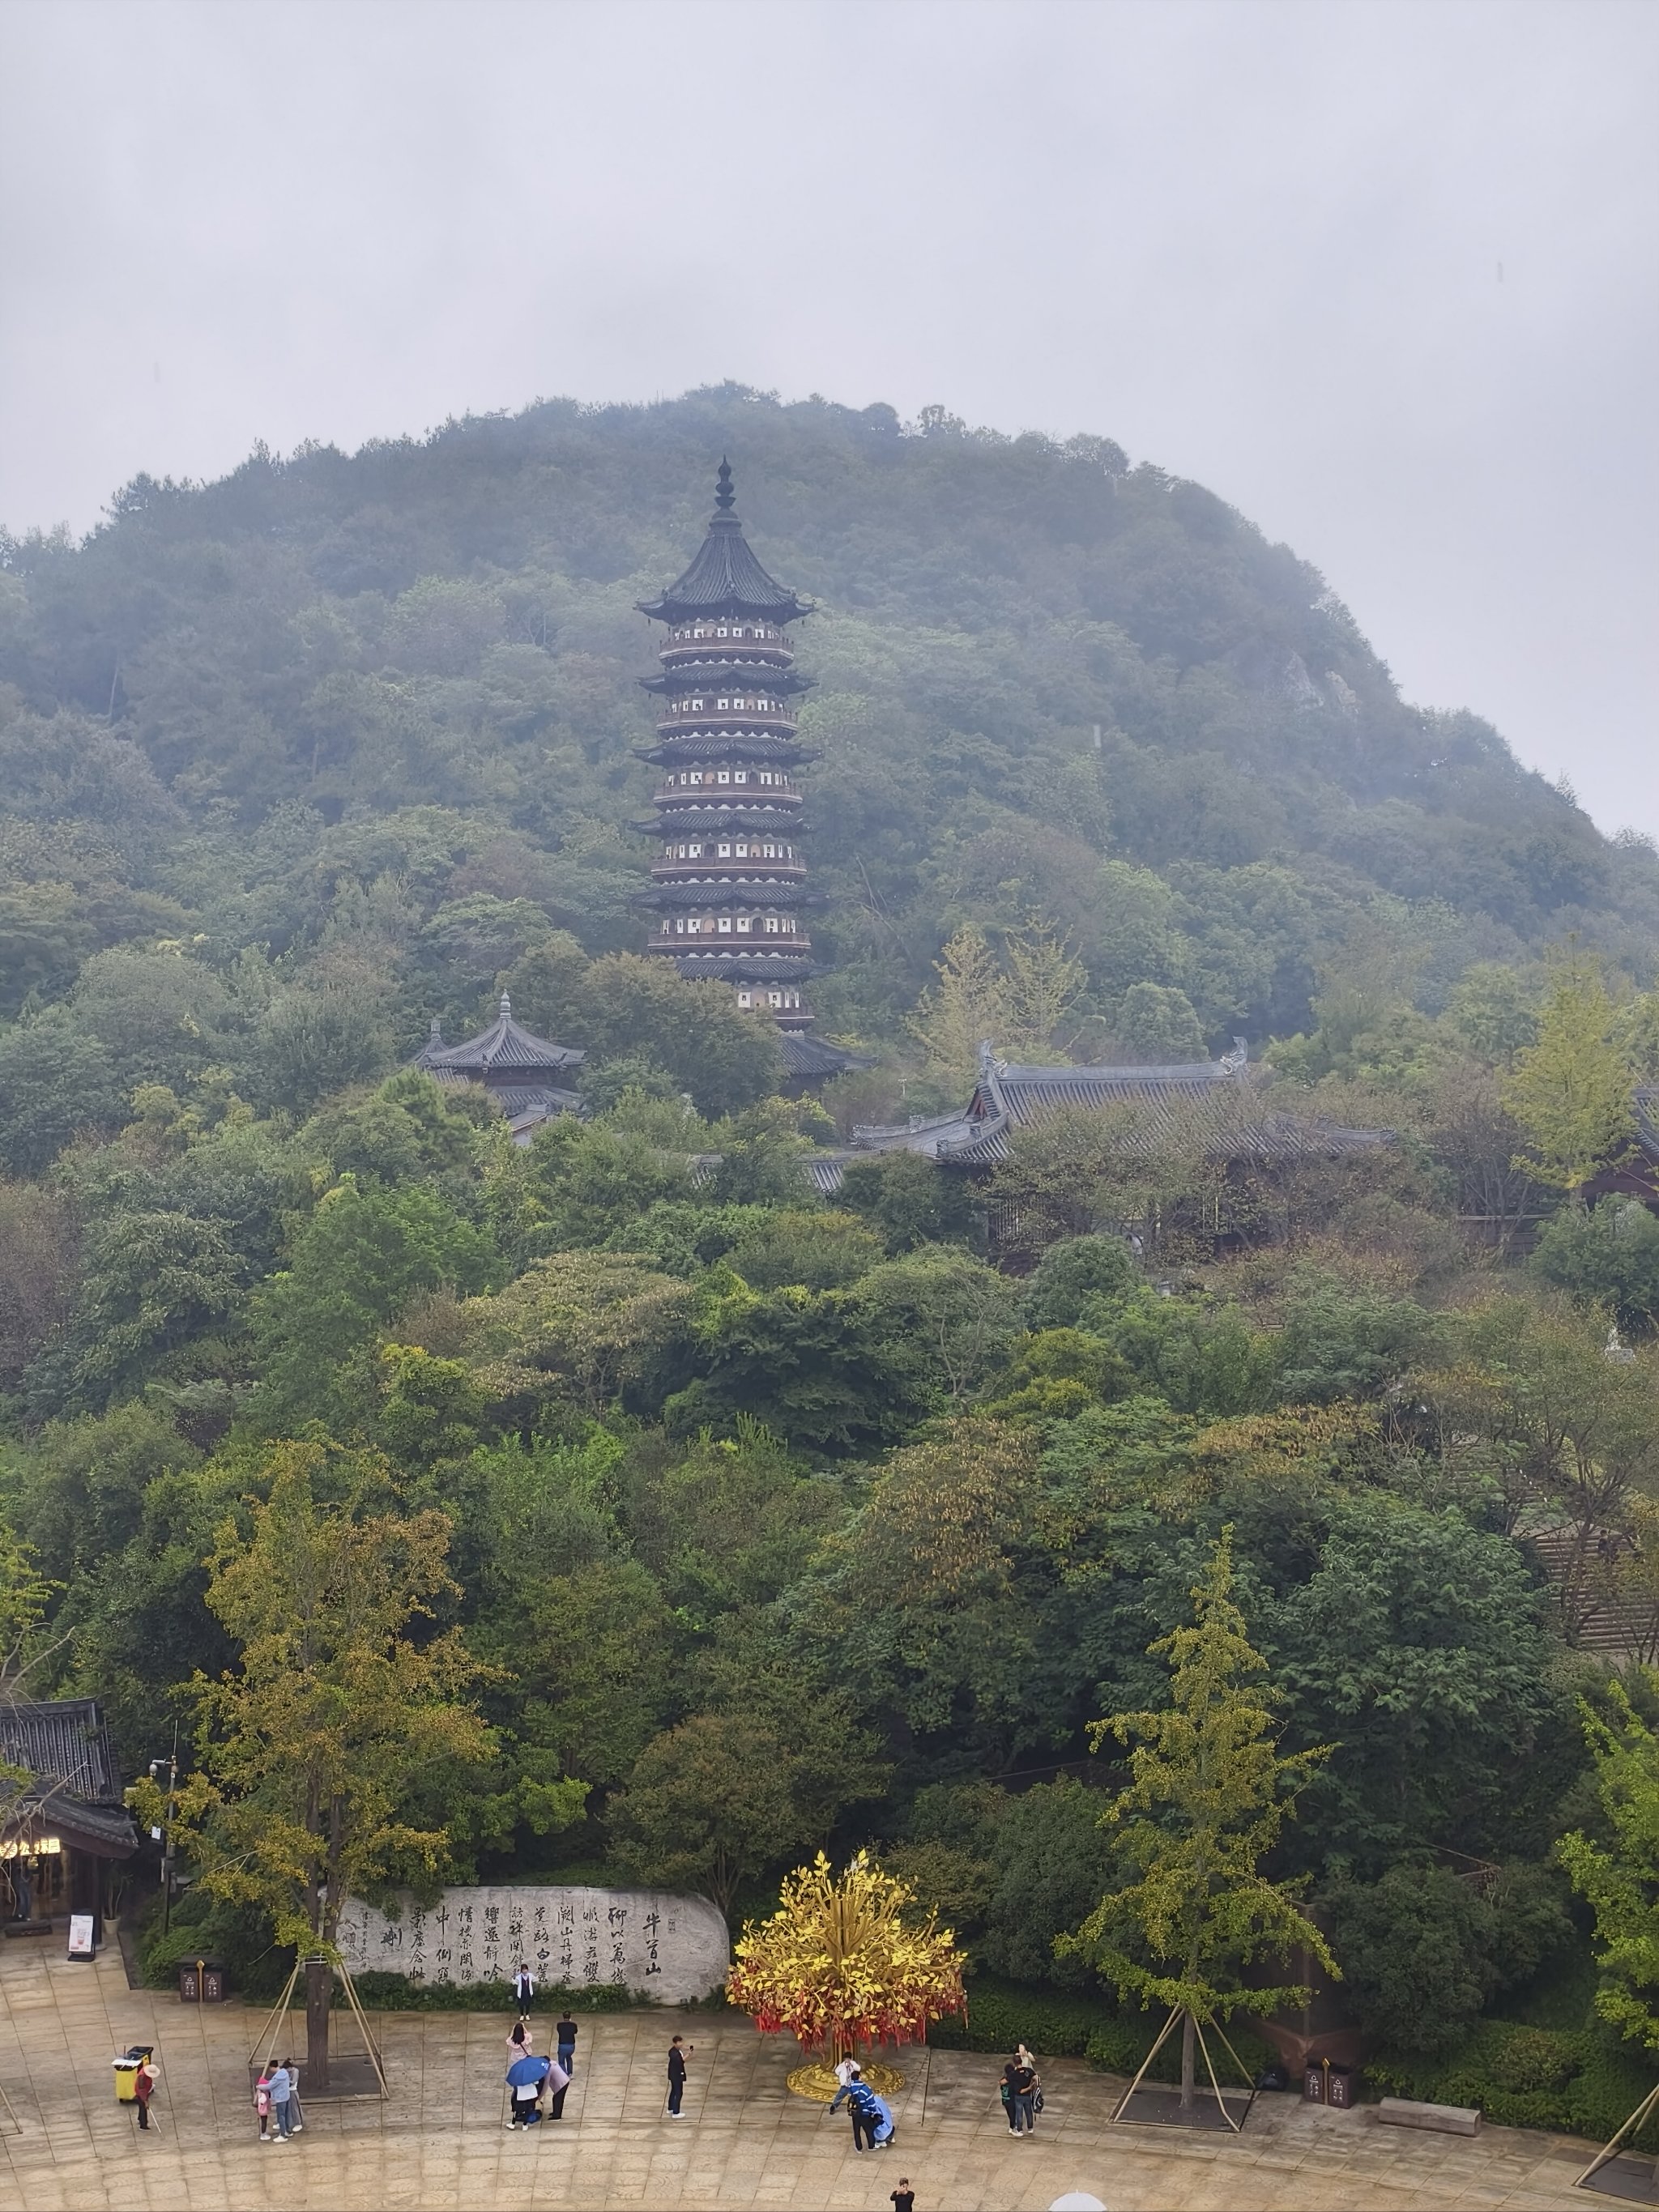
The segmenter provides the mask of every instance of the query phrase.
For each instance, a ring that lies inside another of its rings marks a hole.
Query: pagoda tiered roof
[[[718,902],[754,907],[804,908],[827,905],[827,896],[787,878],[728,874],[675,877],[629,895],[629,903],[642,908],[684,908]],[[779,867],[795,866],[796,863],[779,862]],[[688,869],[702,863],[683,863]]]
[[[787,831],[792,835],[811,834],[814,825],[800,817],[781,809],[769,817],[755,811],[666,811],[655,821],[635,821],[629,827],[646,835],[666,838],[692,836],[776,836]]]
[[[730,465],[724,457],[718,471],[717,511],[709,524],[705,539],[687,569],[655,601],[636,603],[640,611],[653,619],[672,623],[702,615],[729,612],[787,623],[812,611],[812,606],[771,578],[744,538],[742,524],[732,510],[734,501]]]
[[[815,687],[816,680],[792,668],[775,665],[757,659],[746,661],[728,659],[720,660],[697,660],[666,668],[657,674],[639,678],[641,688],[651,693],[667,694],[696,690],[714,690],[722,684],[751,686],[763,678],[766,688],[773,692],[798,695]]]
[[[672,733],[653,745],[631,747],[635,757],[658,763],[704,760],[786,761],[797,765],[816,761],[820,756],[817,750],[799,745],[793,739],[758,732],[704,731],[701,729]]]

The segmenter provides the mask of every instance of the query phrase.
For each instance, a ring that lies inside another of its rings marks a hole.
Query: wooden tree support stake
[[[1608,2142],[1576,2179],[1573,2187],[1587,2188],[1594,2175],[1614,2158],[1626,2137],[1638,2131],[1659,2103],[1659,2084],[1654,2088],[1628,2118]]]

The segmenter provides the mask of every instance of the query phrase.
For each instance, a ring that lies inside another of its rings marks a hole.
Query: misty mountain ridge
[[[1097,438],[1002,437],[932,409],[908,425],[890,408],[793,404],[729,384],[646,407],[550,402],[362,448],[255,454],[210,486],[134,480],[90,536],[4,539],[0,582],[0,846],[31,909],[6,925],[7,1012],[62,998],[100,949],[168,939],[222,970],[249,946],[295,963],[349,939],[424,946],[402,969],[401,1036],[420,1033],[428,1004],[470,1008],[489,981],[489,932],[510,964],[515,902],[574,933],[590,953],[638,946],[651,773],[630,750],[649,738],[653,635],[635,607],[682,569],[705,530],[719,459],[730,455],[746,533],[771,574],[818,604],[794,641],[815,688],[803,709],[814,872],[830,903],[814,935],[835,969],[813,989],[825,1031],[878,1042],[893,1038],[952,930],[1050,924],[1080,953],[1104,1031],[1136,982],[1185,992],[1212,1042],[1305,1028],[1316,969],[1381,943],[1399,956],[1431,1012],[1471,961],[1522,963],[1571,929],[1647,982],[1659,953],[1659,861],[1643,839],[1609,839],[1474,714],[1412,708],[1325,579],[1212,495]],[[431,949],[465,942],[449,969]]]

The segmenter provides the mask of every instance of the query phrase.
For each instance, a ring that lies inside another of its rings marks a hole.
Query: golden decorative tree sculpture
[[[758,1925],[746,1923],[727,1977],[727,1996],[765,2032],[789,2031],[818,2060],[789,2075],[791,2088],[824,2101],[836,2093],[834,2064],[868,2043],[924,2040],[930,2021],[967,2010],[962,1973],[966,1960],[951,1930],[938,1928],[933,1912],[922,1925],[907,1925],[902,1916],[915,1893],[860,1851],[838,1879],[822,1851],[811,1867],[799,1868],[782,1881],[779,1911]],[[866,2065],[861,2069],[878,2091],[902,2086],[902,2075]]]

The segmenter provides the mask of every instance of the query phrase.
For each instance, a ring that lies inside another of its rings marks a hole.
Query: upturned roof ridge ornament
[[[1236,1035],[1233,1040],[1233,1050],[1220,1056],[1218,1066],[1227,1075],[1237,1075],[1243,1073],[1249,1061],[1248,1040],[1243,1036]]]
[[[716,509],[722,514],[730,512],[735,505],[735,494],[732,489],[732,473],[727,458],[723,456],[717,472]]]

